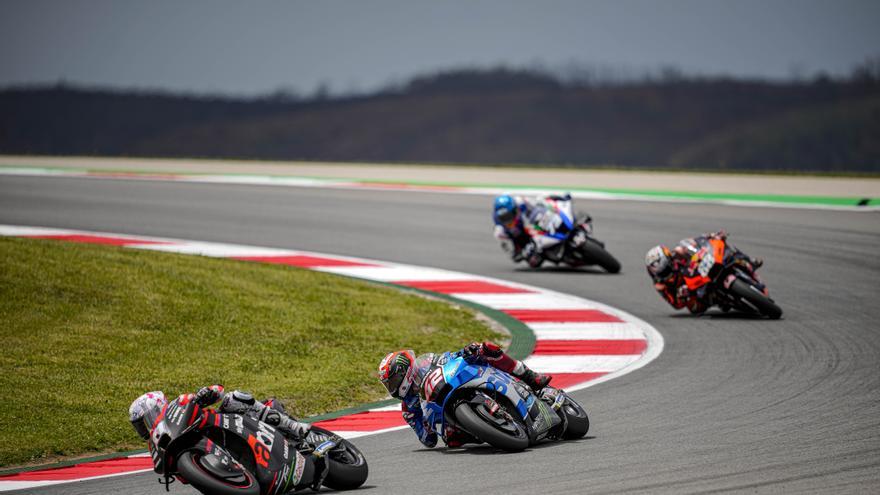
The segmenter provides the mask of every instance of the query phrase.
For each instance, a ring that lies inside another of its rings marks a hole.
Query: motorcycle
[[[621,268],[620,262],[605,249],[605,244],[593,236],[592,218],[585,214],[573,215],[570,194],[563,196],[554,196],[543,198],[532,213],[526,225],[526,231],[531,237],[545,259],[557,264],[563,263],[573,267],[588,265],[598,265],[610,273],[618,273]]]
[[[478,440],[507,451],[520,451],[542,440],[574,439],[583,437],[589,429],[589,418],[583,408],[562,390],[547,386],[538,394],[516,378],[491,366],[471,363],[459,352],[453,353],[445,352],[436,358],[423,379],[420,394],[427,425],[440,436],[444,436],[448,425],[462,430]]]
[[[314,476],[307,472],[315,467],[304,458],[318,449],[333,446],[324,454],[329,470],[321,485],[338,490],[353,489],[362,485],[367,479],[368,469],[364,456],[354,445],[345,440],[340,440],[327,430],[313,426],[305,437],[294,440],[288,438],[275,428],[248,415],[219,413],[209,414],[194,401],[182,396],[171,402],[151,421],[154,426],[148,444],[155,472],[163,476],[158,481],[168,487],[176,478],[206,494],[233,495],[274,495],[302,489]],[[337,438],[335,442],[326,443],[331,438]]]
[[[717,305],[726,312],[734,308],[745,313],[766,316],[772,319],[779,319],[782,315],[782,310],[769,296],[769,290],[760,280],[750,258],[726,241],[726,237],[697,238],[691,249],[692,253],[685,278],[688,290],[709,302]]]

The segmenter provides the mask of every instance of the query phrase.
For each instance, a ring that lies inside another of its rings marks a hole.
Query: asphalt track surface
[[[621,308],[651,323],[665,336],[664,354],[641,370],[573,394],[591,412],[592,428],[585,440],[539,446],[518,454],[502,454],[484,446],[463,450],[423,449],[409,430],[355,439],[369,460],[371,473],[363,492],[387,494],[436,493],[626,493],[759,492],[878,493],[880,486],[880,296],[876,280],[880,274],[880,215],[868,213],[615,201],[581,201],[575,206],[593,214],[597,235],[624,264],[622,275],[610,275],[588,270],[519,270],[504,257],[491,236],[490,197],[418,192],[383,192],[87,179],[0,177],[0,223],[94,230],[310,250],[446,268],[532,284],[593,299]],[[762,275],[785,313],[781,321],[757,320],[717,313],[697,318],[673,311],[654,294],[642,264],[645,251],[657,242],[666,242],[723,227],[731,233],[731,241],[749,254],[765,258]],[[36,493],[94,494],[105,493],[154,494],[164,492],[152,472],[32,490]],[[172,493],[196,493],[177,484]]]

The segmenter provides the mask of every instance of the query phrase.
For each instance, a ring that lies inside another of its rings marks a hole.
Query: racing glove
[[[468,360],[473,358],[482,356],[482,345],[478,342],[474,342],[462,348],[461,353],[465,360]]]
[[[522,254],[522,258],[526,260],[528,264],[531,268],[537,268],[541,265],[543,261],[543,257],[539,251],[536,244],[532,241],[524,247]]]
[[[689,297],[690,293],[689,288],[685,285],[681,285],[677,290],[677,291],[676,295],[679,300],[683,300]]]
[[[210,405],[215,403],[219,400],[224,397],[224,390],[223,386],[218,384],[205,387],[203,387],[194,395],[194,401],[202,407]]]
[[[722,240],[726,240],[727,236],[728,238],[728,233],[723,229],[719,229],[718,231],[710,233],[707,237],[714,238]]]

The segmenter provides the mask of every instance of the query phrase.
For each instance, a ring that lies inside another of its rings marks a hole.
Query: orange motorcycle
[[[765,316],[771,319],[780,319],[783,310],[770,298],[767,288],[760,280],[750,258],[724,239],[715,237],[711,238],[702,237],[696,240],[685,276],[685,281],[689,291],[712,305],[718,305],[724,312],[734,309],[751,314]]]

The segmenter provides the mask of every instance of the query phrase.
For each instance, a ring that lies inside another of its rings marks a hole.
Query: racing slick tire
[[[364,484],[368,476],[368,466],[364,456],[357,447],[347,440],[343,439],[337,446],[328,452],[329,470],[327,477],[323,480],[322,485],[335,490],[348,490],[357,488]],[[313,425],[309,432],[327,436],[333,435],[331,431]]]
[[[753,307],[759,313],[772,319],[779,319],[782,315],[782,309],[778,306],[767,296],[763,292],[751,285],[741,279],[737,279],[729,286],[729,291],[748,305]]]
[[[502,407],[495,415],[490,414],[485,405],[480,403],[463,402],[455,408],[454,413],[456,419],[468,433],[493,446],[511,452],[521,451],[527,448],[531,442],[525,426]]]
[[[619,273],[621,269],[621,263],[613,256],[601,245],[588,237],[581,247],[582,253],[585,260],[591,261],[605,269],[609,273]]]
[[[252,474],[247,470],[242,468],[236,475],[230,477],[228,473],[224,476],[212,469],[210,465],[204,462],[209,455],[199,450],[187,450],[180,455],[177,460],[177,470],[180,476],[201,493],[216,495],[260,495],[260,485]]]
[[[574,400],[567,396],[560,410],[566,416],[567,422],[567,426],[563,436],[564,439],[574,439],[581,438],[588,432],[590,424],[588,415],[584,409]]]

